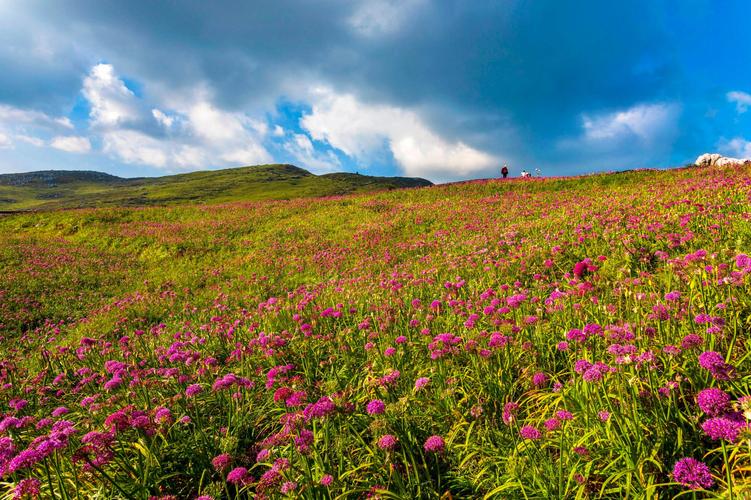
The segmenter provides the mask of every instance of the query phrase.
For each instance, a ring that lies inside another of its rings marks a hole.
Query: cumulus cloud
[[[497,159],[492,155],[474,148],[461,141],[454,141],[443,138],[429,127],[414,110],[388,105],[362,103],[352,94],[338,94],[327,88],[319,88],[314,92],[312,111],[301,118],[301,125],[314,139],[325,142],[351,156],[364,161],[370,160],[385,144],[405,174],[412,176],[451,177],[458,178],[487,169],[497,163]]]
[[[314,145],[308,136],[304,134],[294,134],[291,140],[284,143],[284,149],[295,158],[295,159],[302,167],[307,168],[316,173],[325,173],[335,171],[341,167],[341,163],[335,154],[331,151],[321,152],[317,151]]]
[[[175,122],[175,118],[166,114],[160,110],[155,108],[156,109],[152,109],[152,115],[156,121],[164,127],[168,129],[172,127],[173,123]]]
[[[172,149],[167,141],[160,141],[141,132],[133,130],[117,130],[106,133],[103,137],[103,151],[118,158],[126,163],[143,164],[161,168],[167,166],[168,159],[172,154]]]
[[[181,170],[264,163],[272,161],[272,157],[261,143],[268,129],[265,124],[242,113],[223,111],[210,102],[210,97],[204,89],[196,92],[193,99],[187,100],[177,109],[165,110],[152,106],[129,90],[112,65],[98,63],[84,80],[83,94],[91,105],[91,120],[94,132],[101,136],[103,151],[110,156],[128,164],[140,164],[168,170]],[[157,134],[150,133],[153,125],[167,133]]]
[[[745,113],[751,105],[751,94],[745,92],[739,91],[731,91],[726,94],[727,100],[736,104],[736,111],[740,114]]]
[[[722,151],[739,158],[751,159],[751,141],[745,139],[741,137],[736,137],[727,141],[721,141],[719,146]]]
[[[7,105],[0,105],[0,123],[9,126],[24,126],[39,127],[48,129],[59,130],[72,129],[73,125],[67,117],[54,117],[39,111],[19,108]]]
[[[88,138],[77,136],[57,136],[52,139],[50,146],[56,149],[73,153],[88,153],[91,149],[91,144]]]
[[[586,171],[590,169],[629,168],[660,165],[659,161],[671,151],[679,133],[678,125],[682,110],[681,104],[673,103],[640,103],[616,111],[590,112],[580,114],[580,135],[564,137],[556,141],[556,154],[566,154],[569,164],[568,168],[575,171]]]
[[[3,137],[0,141],[0,149],[13,149],[15,144],[21,143],[41,147],[47,145],[47,139],[51,134],[67,133],[74,127],[68,118],[52,116],[40,111],[29,109],[24,109],[7,105],[0,105],[0,133]]]
[[[136,96],[115,73],[114,67],[109,64],[98,64],[93,67],[88,75],[84,80],[82,93],[91,105],[90,115],[94,124],[110,126],[136,121],[140,114]]]
[[[665,134],[675,128],[679,109],[678,105],[661,103],[659,104],[639,104],[627,109],[593,117],[587,114],[582,115],[582,123],[585,139],[595,141],[615,141],[630,137],[635,137],[646,144],[664,138]]]
[[[358,6],[348,19],[348,24],[357,34],[369,37],[383,36],[396,32],[403,26],[420,6],[426,3],[425,0],[366,0]]]
[[[42,147],[46,145],[45,141],[37,137],[20,134],[16,134],[14,137],[17,141],[26,143],[32,145],[36,147]]]

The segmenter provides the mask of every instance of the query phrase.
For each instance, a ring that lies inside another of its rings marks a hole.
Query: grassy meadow
[[[105,207],[0,216],[0,493],[6,498],[299,498],[499,498],[522,499],[659,498],[751,498],[751,257],[751,166],[627,172],[572,178],[494,180],[317,198],[237,201],[239,190],[193,198],[166,185],[164,195],[177,205],[165,207]],[[308,176],[296,179],[304,196]]]
[[[203,171],[159,177],[126,179],[96,172],[48,171],[25,174],[0,174],[0,211],[51,210],[66,208],[166,205],[193,203],[215,203],[241,201],[271,200],[339,195],[429,185],[429,181],[414,178],[378,177],[346,173],[315,175],[299,167],[283,164],[272,164],[210,171]]]

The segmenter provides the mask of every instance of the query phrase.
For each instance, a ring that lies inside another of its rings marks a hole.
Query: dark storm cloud
[[[702,20],[736,23],[748,9],[733,2],[723,14],[710,2],[601,2],[510,1],[502,2],[447,1],[375,2],[373,30],[358,30],[352,20],[367,2],[339,1],[170,2],[165,1],[95,2],[24,2],[5,8],[0,63],[5,69],[0,76],[0,101],[21,106],[61,107],[80,87],[81,80],[93,63],[111,62],[121,74],[146,82],[147,87],[165,93],[189,90],[202,82],[212,88],[216,104],[228,110],[268,109],[282,98],[300,99],[294,92],[311,84],[326,84],[338,92],[355,94],[361,102],[380,103],[417,110],[433,130],[447,138],[466,141],[481,150],[553,166],[586,159],[584,152],[555,146],[562,140],[571,145],[582,132],[583,115],[605,115],[649,103],[684,103],[680,120],[701,109],[711,86],[706,75],[697,72],[715,54],[719,72],[731,70],[734,59],[724,42],[702,37]],[[651,161],[665,161],[693,154],[688,143],[713,143],[718,139],[703,135],[701,127],[691,126],[689,133],[702,139],[674,138],[682,152],[662,147],[644,154]],[[608,147],[596,148],[598,161],[608,163]],[[623,139],[612,144],[633,150],[633,143]],[[712,95],[719,97],[732,88],[723,87]],[[738,86],[744,81],[736,74],[731,81]],[[741,52],[750,45],[738,39]],[[612,151],[613,158],[622,158],[621,151]]]

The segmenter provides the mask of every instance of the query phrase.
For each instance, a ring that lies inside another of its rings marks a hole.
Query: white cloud
[[[751,159],[751,142],[740,137],[736,137],[728,141],[721,141],[719,147],[724,152],[726,151],[731,154],[740,158]]]
[[[664,138],[665,133],[675,128],[676,120],[680,110],[678,105],[662,103],[660,104],[639,104],[625,110],[615,112],[594,117],[586,114],[582,115],[582,122],[585,138],[594,141],[615,141],[634,136],[644,143],[651,143]]]
[[[175,118],[166,114],[158,109],[151,109],[152,115],[156,121],[167,129],[171,128],[175,120]]]
[[[99,64],[93,68],[84,82],[83,94],[91,104],[91,119],[95,131],[102,136],[103,152],[126,163],[141,164],[169,170],[180,169],[188,170],[241,164],[245,165],[272,162],[271,156],[261,143],[268,132],[268,127],[264,122],[252,119],[243,113],[229,112],[219,109],[211,103],[209,92],[199,84],[192,99],[181,102],[177,109],[166,110],[151,106],[128,89],[110,64]],[[133,127],[139,124],[155,123],[166,130],[166,136],[155,136]]]
[[[284,136],[285,132],[284,128],[279,125],[275,125],[273,132],[273,135],[277,137],[281,137]]]
[[[285,150],[291,154],[302,166],[309,169],[315,173],[323,173],[336,171],[341,165],[340,161],[332,151],[322,152],[318,152],[309,137],[304,134],[294,134],[291,140],[286,142],[284,145]]]
[[[489,154],[471,147],[463,142],[446,140],[430,129],[414,111],[389,105],[376,105],[361,103],[351,94],[338,95],[329,89],[321,88],[314,91],[312,111],[301,119],[301,125],[314,139],[326,142],[350,156],[366,161],[386,144],[404,173],[411,176],[447,177],[461,177],[494,166],[498,160]]]
[[[109,64],[98,64],[91,69],[88,76],[84,79],[83,88],[83,95],[89,102],[91,106],[90,115],[94,124],[108,126],[113,126],[137,120],[140,114],[136,96],[115,73],[113,66]]]
[[[726,94],[727,100],[736,104],[736,109],[738,113],[745,113],[751,105],[751,95],[745,92],[739,91],[731,91]]]
[[[424,4],[426,0],[366,0],[359,5],[347,21],[353,31],[363,36],[372,37],[387,35],[396,32],[404,26],[420,5]]]
[[[18,126],[23,125],[57,130],[68,129],[72,129],[73,125],[67,117],[54,117],[42,112],[38,111],[18,108],[6,105],[0,105],[0,124],[4,124],[7,126]]]
[[[53,134],[66,133],[74,127],[67,117],[55,117],[40,111],[19,108],[6,105],[0,105],[0,142],[0,149],[12,149],[14,144],[25,143],[41,148],[47,144],[45,138]]]
[[[51,147],[64,151],[74,153],[88,153],[91,149],[91,144],[88,138],[76,136],[58,136],[53,138],[50,144]]]
[[[37,137],[30,136],[21,134],[18,134],[13,137],[17,140],[37,147],[41,147],[45,146],[45,141]]]
[[[158,167],[166,167],[169,153],[166,142],[164,141],[159,141],[141,132],[133,130],[118,130],[107,132],[103,137],[103,148],[104,152],[117,157],[125,163],[143,164]]]

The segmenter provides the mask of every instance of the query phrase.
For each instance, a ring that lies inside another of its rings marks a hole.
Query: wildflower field
[[[749,498],[751,494],[751,256],[751,167],[737,167],[631,172],[566,179],[483,181],[344,197],[165,207],[75,210],[0,217],[0,494],[8,498],[455,498]]]

